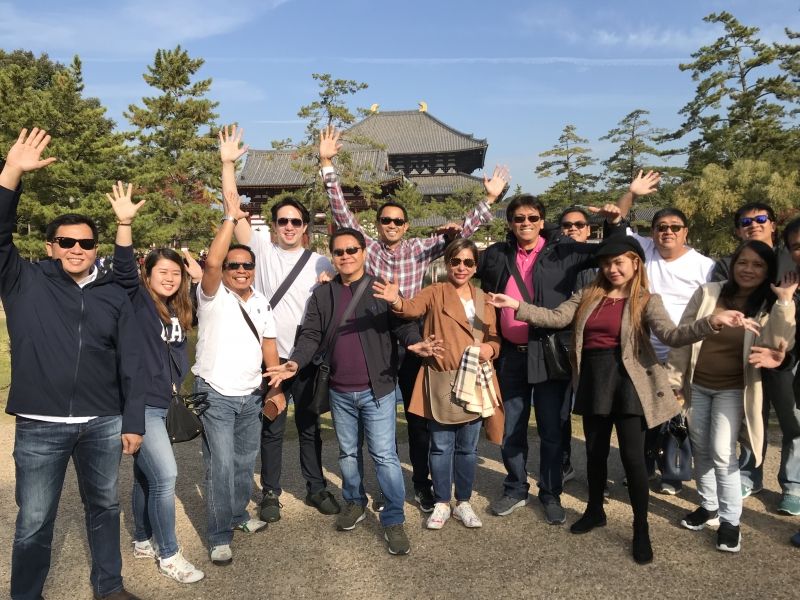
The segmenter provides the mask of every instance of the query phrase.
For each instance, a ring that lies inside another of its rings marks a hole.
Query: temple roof
[[[477,185],[482,186],[484,179],[461,173],[453,173],[449,174],[412,175],[407,178],[413,182],[420,193],[425,196],[435,196],[442,195],[449,196],[459,190],[468,189]]]

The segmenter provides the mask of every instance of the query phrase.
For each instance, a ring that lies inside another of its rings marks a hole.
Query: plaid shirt
[[[337,174],[329,167],[323,169],[323,177],[331,208],[334,221],[338,227],[348,227],[360,231],[365,237],[367,247],[366,270],[370,275],[397,283],[403,297],[412,298],[421,290],[424,274],[429,264],[443,255],[447,242],[445,235],[435,235],[428,238],[414,238],[402,240],[392,251],[385,244],[370,237],[363,229],[349,209],[342,190]],[[493,216],[485,199],[467,216],[462,227],[461,236],[468,239],[481,225],[490,221]]]

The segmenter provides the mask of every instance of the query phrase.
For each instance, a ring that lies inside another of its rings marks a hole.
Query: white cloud
[[[686,57],[648,58],[599,58],[575,56],[533,56],[529,57],[519,56],[517,57],[386,57],[382,58],[366,57],[342,57],[338,59],[346,63],[388,65],[448,65],[471,64],[506,65],[543,65],[566,64],[588,67],[643,66],[673,66],[686,61]]]
[[[597,29],[592,32],[592,39],[599,44],[605,46],[618,47],[622,46],[637,49],[659,49],[673,51],[693,51],[714,41],[720,35],[720,28],[706,26],[693,28],[688,30],[653,28],[645,28],[624,32]]]

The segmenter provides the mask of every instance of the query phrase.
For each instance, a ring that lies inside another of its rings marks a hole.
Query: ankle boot
[[[581,534],[586,533],[597,527],[601,527],[606,525],[606,514],[602,508],[597,509],[591,508],[587,508],[582,517],[569,528],[572,534]]]
[[[648,523],[640,525],[634,524],[634,529],[632,547],[632,554],[635,561],[639,564],[645,564],[650,563],[653,559],[653,553],[650,540]]]

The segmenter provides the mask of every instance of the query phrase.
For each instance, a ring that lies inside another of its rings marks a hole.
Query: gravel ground
[[[440,532],[424,530],[424,517],[411,502],[406,505],[407,530],[413,547],[409,557],[391,557],[385,550],[379,521],[373,513],[352,532],[336,532],[332,517],[325,517],[303,504],[305,488],[299,470],[296,439],[287,441],[284,463],[283,519],[261,533],[234,536],[234,564],[220,569],[209,562],[204,545],[205,511],[202,495],[202,462],[199,443],[193,442],[176,446],[179,468],[176,505],[178,538],[186,557],[207,572],[204,581],[186,586],[160,575],[153,562],[131,558],[132,517],[129,513],[132,463],[128,456],[123,459],[121,470],[123,573],[127,589],[144,598],[254,599],[259,598],[573,598],[798,598],[800,550],[791,547],[787,541],[800,524],[800,519],[776,514],[780,496],[776,476],[779,453],[779,433],[772,427],[764,492],[745,501],[742,527],[743,551],[735,556],[714,550],[714,531],[691,532],[677,526],[679,519],[699,501],[692,482],[678,498],[652,494],[650,524],[656,560],[649,566],[637,566],[630,557],[631,515],[616,451],[610,460],[611,500],[606,506],[608,526],[582,536],[571,535],[565,526],[548,526],[537,501],[505,518],[488,515],[488,505],[501,489],[503,470],[499,448],[482,442],[473,505],[485,523],[482,529],[468,530],[452,519]],[[88,549],[74,471],[69,471],[59,511],[53,546],[53,560],[45,595],[49,600],[90,598]],[[2,420],[0,428],[0,536],[0,596],[8,591],[10,556],[16,512],[14,500],[13,422]],[[576,438],[573,449],[577,478],[566,485],[563,501],[570,524],[580,516],[587,496],[583,442]],[[327,439],[324,449],[325,467],[335,493],[340,494],[335,443]],[[538,464],[536,433],[532,428],[530,465]],[[406,483],[410,489],[410,466],[404,461]],[[401,460],[407,461],[407,446],[400,444]],[[367,489],[376,489],[372,474]]]

